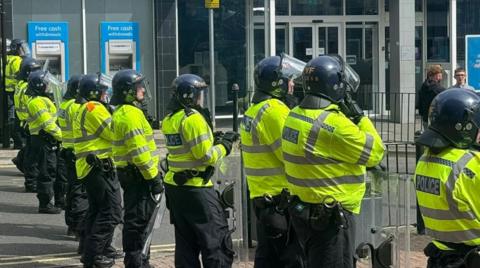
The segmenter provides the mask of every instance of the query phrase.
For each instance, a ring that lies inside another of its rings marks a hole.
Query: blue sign
[[[101,69],[102,73],[107,73],[107,64],[109,64],[107,61],[107,49],[112,49],[111,40],[117,40],[117,47],[119,50],[124,49],[126,53],[132,53],[132,60],[134,60],[134,68],[138,71],[140,71],[140,48],[138,26],[138,22],[101,22],[100,27],[101,38],[100,42],[101,58]],[[128,52],[128,49],[125,44],[131,44],[129,48],[134,51]],[[122,44],[120,43],[122,40],[126,42]],[[130,65],[128,68],[132,68]]]
[[[61,77],[64,82],[69,76],[69,39],[68,22],[57,22],[33,21],[28,23],[28,42],[33,54],[37,59],[42,60],[47,58],[56,57],[61,60],[58,64],[59,71],[64,70]],[[50,63],[53,65],[57,63]]]
[[[466,64],[467,84],[473,87],[477,90],[480,90],[480,35],[465,35],[465,52]]]

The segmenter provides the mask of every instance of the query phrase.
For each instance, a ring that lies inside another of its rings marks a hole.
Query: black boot
[[[125,257],[125,253],[123,251],[115,249],[114,247],[110,245],[111,246],[106,247],[103,253],[106,256],[110,258],[117,259],[123,258]]]
[[[42,214],[60,214],[62,210],[54,206],[50,203],[46,204],[48,205],[40,205],[38,212]]]
[[[97,256],[96,255],[94,262],[94,267],[97,268],[108,268],[112,267],[115,263],[115,260],[111,258],[101,255]]]

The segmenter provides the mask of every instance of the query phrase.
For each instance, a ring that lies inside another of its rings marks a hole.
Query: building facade
[[[387,0],[227,0],[220,1],[220,7],[213,10],[213,21],[214,67],[210,69],[209,9],[205,9],[205,1],[173,0],[4,0],[7,17],[5,32],[7,37],[22,38],[37,46],[31,48],[48,56],[56,48],[34,40],[32,33],[36,23],[66,23],[68,39],[63,45],[69,75],[81,73],[110,72],[132,66],[141,71],[147,76],[153,96],[151,113],[160,119],[166,112],[166,105],[170,97],[170,84],[177,74],[195,73],[210,81],[210,71],[214,71],[215,106],[219,115],[229,115],[232,108],[231,89],[234,83],[239,85],[241,97],[248,97],[253,90],[253,70],[255,63],[266,56],[284,52],[306,61],[317,55],[332,53],[339,53],[360,74],[362,83],[359,91],[363,94],[387,93],[397,91],[398,83],[393,80],[409,81],[408,77],[400,77],[403,73],[392,67],[392,39],[398,41],[391,29],[402,32],[399,38],[413,47],[409,50],[400,48],[400,61],[405,57],[415,63],[412,69],[412,88],[419,88],[425,77],[425,71],[429,64],[442,64],[446,71],[443,83],[447,86],[453,82],[452,70],[458,66],[465,67],[465,34],[480,34],[480,18],[474,13],[480,6],[480,0],[401,0],[392,4]],[[368,100],[363,103],[365,110],[372,109],[373,102]],[[52,68],[61,69],[52,55],[51,60]],[[400,72],[400,76],[391,76],[390,71]],[[123,26],[128,33],[122,33]]]

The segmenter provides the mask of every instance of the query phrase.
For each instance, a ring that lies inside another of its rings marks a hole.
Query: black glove
[[[147,181],[151,194],[154,195],[161,194],[164,190],[163,182],[161,173],[159,173],[154,179],[148,180]]]
[[[222,131],[216,131],[213,134],[214,138],[214,142],[215,146],[216,144],[220,144],[220,141],[224,134]]]
[[[222,144],[225,148],[227,152],[226,155],[229,155],[232,149],[233,143],[239,139],[239,134],[235,132],[231,131],[227,131],[227,132],[223,134],[224,135],[220,137],[218,141],[218,144]]]
[[[340,110],[349,118],[351,119],[351,120],[354,124],[358,124],[363,116],[364,116],[363,111],[356,102],[357,101],[353,100],[349,94],[347,94],[343,101],[339,103]]]

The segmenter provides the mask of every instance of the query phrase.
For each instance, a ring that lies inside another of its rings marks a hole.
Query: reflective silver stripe
[[[201,135],[191,140],[186,142],[189,147],[191,148],[200,143],[206,140],[209,140],[210,136],[210,133],[206,133],[206,134]]]
[[[449,210],[444,210],[429,208],[419,205],[419,207],[423,216],[434,219],[443,220],[454,220],[467,219],[471,220],[476,218],[472,218],[472,214],[468,212],[460,212],[459,211],[457,215],[455,215]],[[457,217],[460,216],[462,217]]]
[[[105,119],[95,132],[91,135],[85,136],[78,138],[75,139],[76,142],[83,142],[93,140],[99,137],[103,130],[108,127],[112,119],[110,118]]]
[[[264,113],[270,106],[268,103],[265,103],[259,110],[256,116],[252,122],[250,123],[252,124],[251,127],[252,132],[251,133],[252,137],[252,141],[254,145],[256,144],[260,144],[258,135],[257,130],[257,126],[261,119]]]
[[[55,121],[55,120],[53,117],[51,118],[45,122],[41,123],[39,127],[35,128],[29,128],[30,132],[34,132],[39,131]],[[55,129],[52,131],[56,133],[57,132],[62,130],[56,125],[55,124]]]
[[[356,163],[360,165],[365,165],[368,161],[370,157],[373,146],[373,136],[367,133],[366,136],[366,141],[362,151],[358,162]]]
[[[117,141],[112,141],[112,144],[116,146],[120,146],[124,144],[124,140],[119,140]]]
[[[143,165],[137,166],[139,170],[143,171],[147,171],[148,169],[152,168],[154,164],[152,160],[149,161],[149,162]]]
[[[426,234],[438,240],[451,242],[456,243],[477,239],[480,237],[480,230],[478,229],[461,230],[457,231],[442,231],[432,230],[427,227],[426,230]]]
[[[152,135],[147,135],[146,138],[147,142],[149,142],[153,140],[154,140],[154,136]]]
[[[184,161],[178,162],[180,161],[175,161],[169,160],[168,162],[169,166],[179,168],[196,168],[204,165],[202,160]]]
[[[142,155],[141,154],[149,151],[150,149],[148,145],[144,145],[146,146],[143,146],[139,148],[135,148],[135,149],[130,151],[129,154],[132,158],[136,156]]]
[[[75,141],[75,139],[73,138],[63,138],[62,136],[62,142],[70,143],[74,143]]]
[[[308,117],[292,112],[290,112],[289,116],[300,120],[308,123],[312,124],[314,123],[314,119]]]
[[[65,117],[64,119],[66,124],[65,129],[65,131],[71,131],[73,128],[71,121],[67,112],[67,111],[75,102],[76,101],[72,101],[64,108],[66,109],[60,109],[57,115],[62,111],[64,112]]]
[[[82,113],[81,115],[80,124],[80,128],[82,132],[82,137],[84,137],[88,136],[88,135],[87,131],[85,127],[85,123],[86,117],[87,109],[85,108]]]
[[[181,147],[179,148],[170,148],[168,149],[169,153],[174,154],[182,154],[190,152],[190,148],[185,147]]]
[[[259,169],[249,168],[244,168],[247,176],[267,176],[284,175],[285,173],[283,168],[278,167],[276,168],[263,168]]]
[[[345,184],[355,184],[364,182],[364,175],[357,175],[359,176],[351,175],[343,176],[331,178],[296,178],[291,176],[287,174],[286,176],[288,181],[293,184],[297,186],[304,187],[326,187],[337,186]]]
[[[143,135],[144,133],[145,132],[141,129],[135,129],[125,134],[124,139],[125,140],[129,139],[138,135]]]
[[[471,219],[469,220],[477,219],[476,215],[471,211],[460,211],[458,207],[457,203],[453,198],[453,190],[454,190],[456,181],[466,165],[473,157],[472,153],[467,151],[456,163],[452,161],[429,155],[423,155],[420,159],[420,161],[431,163],[434,163],[446,166],[451,168],[451,171],[445,184],[446,194],[445,195],[449,209],[450,216],[447,217],[446,215],[440,213],[437,215],[431,213],[429,217],[435,219],[441,220],[456,219]],[[428,208],[424,208],[424,210],[429,210]]]
[[[293,155],[285,152],[283,152],[283,156],[285,161],[295,164],[301,164],[305,165],[309,164],[311,165],[326,164],[330,164],[341,163],[338,161],[333,159],[325,158],[318,156],[311,156],[307,158],[307,157]]]
[[[120,156],[118,155],[114,156],[114,161],[117,162],[123,161],[127,161],[131,159],[131,158],[128,154],[126,155],[120,155]]]
[[[215,151],[216,151],[220,156],[222,152],[220,147],[218,146],[212,146],[207,152],[203,158],[202,159],[203,162],[210,160],[212,158]]]
[[[273,152],[279,148],[281,147],[281,139],[276,139],[272,144],[268,145],[249,145],[241,144],[242,151],[249,153],[264,153]]]
[[[160,154],[160,153],[157,149],[156,151],[152,151],[151,154],[152,157],[159,156]]]
[[[313,125],[309,133],[305,146],[305,156],[308,160],[312,161],[316,161],[317,157],[315,154],[315,144],[318,138],[319,133],[325,120],[330,113],[331,112],[325,111],[324,111],[314,120]]]
[[[29,122],[33,122],[33,121],[38,119],[41,115],[42,114],[49,111],[47,110],[49,109],[41,109],[38,111],[33,115],[32,114],[30,118],[27,118],[28,123]]]
[[[80,158],[86,157],[89,154],[93,154],[95,155],[104,153],[112,151],[111,150],[111,148],[106,148],[102,149],[90,151],[83,152],[77,153],[76,154],[77,159]]]

